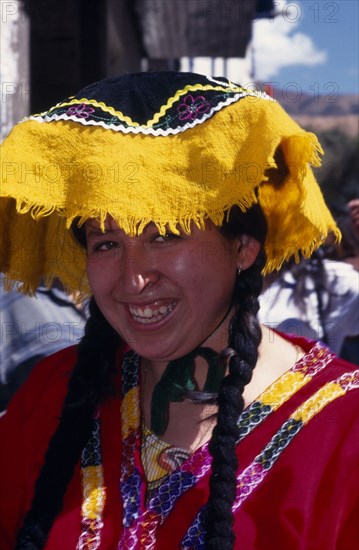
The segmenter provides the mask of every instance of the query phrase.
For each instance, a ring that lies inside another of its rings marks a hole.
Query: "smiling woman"
[[[154,224],[148,225],[140,236],[130,237],[110,219],[105,224],[105,231],[101,232],[99,225],[93,221],[86,224],[87,257],[87,276],[98,306],[109,323],[138,354],[154,362],[163,364],[175,358],[185,356],[203,342],[215,349],[220,349],[224,342],[219,342],[220,334],[214,329],[225,322],[228,329],[229,318],[224,321],[231,305],[236,273],[240,266],[247,268],[252,264],[259,251],[259,243],[252,238],[247,238],[245,245],[239,236],[230,240],[224,237],[212,222],[207,222],[207,230],[201,230],[194,226],[189,235],[181,231],[179,235],[168,232],[162,236]],[[221,270],[217,269],[219,257],[221,261]]]
[[[321,149],[314,135],[301,130],[270,97],[225,80],[186,73],[141,73],[97,82],[49,110],[21,122],[3,143],[3,179],[0,207],[3,225],[1,266],[9,287],[15,279],[21,282],[20,291],[32,293],[41,278],[48,283],[57,276],[65,287],[90,295],[90,315],[82,342],[41,362],[0,421],[3,450],[0,456],[0,544],[2,549],[91,550],[140,549],[303,550],[345,550],[359,542],[356,521],[356,483],[358,420],[358,370],[338,359],[322,344],[274,332],[259,324],[257,316],[263,273],[279,268],[286,259],[309,254],[323,242],[330,230],[339,235],[309,166],[318,165]]]

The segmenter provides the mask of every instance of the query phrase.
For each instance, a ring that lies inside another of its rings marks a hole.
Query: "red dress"
[[[245,410],[240,419],[241,438],[237,446],[239,465],[237,483],[237,496],[234,507],[236,550],[353,550],[359,547],[359,398],[359,372],[351,365],[335,357],[322,346],[299,338],[289,338],[305,350],[306,355]],[[101,407],[100,418],[95,427],[100,435],[93,438],[92,445],[101,440],[101,467],[82,459],[67,490],[61,512],[56,519],[45,548],[49,550],[153,548],[157,550],[203,548],[203,534],[201,530],[201,510],[207,499],[210,461],[206,445],[199,449],[162,483],[156,496],[146,505],[143,498],[146,485],[141,466],[138,440],[134,435],[132,418],[121,425],[121,412],[134,398],[137,389],[136,384],[127,387],[123,398],[113,398]],[[36,481],[50,437],[56,428],[71,371],[76,360],[76,347],[61,351],[43,361],[34,371],[15,397],[7,412],[0,420],[1,451],[0,456],[0,550],[13,550],[17,532],[30,505]]]

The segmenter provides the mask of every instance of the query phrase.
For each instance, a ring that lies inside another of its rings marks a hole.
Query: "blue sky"
[[[305,93],[336,94],[359,93],[358,80],[358,29],[359,23],[358,0],[338,0],[334,1],[320,0],[298,0],[294,2],[287,0],[275,0],[278,16],[273,20],[258,20],[254,27],[252,56],[255,69],[254,75],[255,79],[278,83],[281,88],[299,87]]]

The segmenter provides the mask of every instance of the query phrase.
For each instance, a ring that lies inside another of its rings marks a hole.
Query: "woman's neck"
[[[169,444],[193,451],[210,439],[212,430],[216,422],[215,415],[218,407],[207,403],[195,404],[187,400],[169,403],[169,422],[164,432],[160,437]],[[304,352],[268,328],[263,325],[262,330],[263,335],[259,350],[259,356],[251,381],[245,388],[243,395],[246,407],[252,402],[269,386],[283,374],[292,367]],[[151,362],[143,358],[141,362],[142,376],[142,412],[146,426],[151,427],[151,405],[154,388],[161,378],[168,364],[167,362]],[[208,372],[208,365],[202,357],[196,357],[195,378],[201,391]],[[228,344],[218,344],[218,338],[212,340],[218,353]],[[206,346],[210,343],[206,340]]]
[[[203,341],[199,344],[198,348],[209,348],[219,353],[228,346],[228,333],[231,316],[231,314],[227,314],[219,326]],[[141,368],[146,370],[148,380],[153,387],[158,383],[166,369],[170,361],[168,360],[153,360],[142,358],[141,361]],[[207,375],[208,365],[204,358],[198,355],[195,359],[195,378],[199,389],[201,390],[205,382]],[[190,353],[194,350],[189,349],[186,353]],[[178,358],[170,358],[170,360],[176,359]]]

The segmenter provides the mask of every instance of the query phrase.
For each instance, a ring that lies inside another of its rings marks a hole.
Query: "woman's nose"
[[[141,247],[135,246],[129,246],[121,258],[121,269],[122,281],[125,291],[131,294],[141,294],[148,286],[157,282],[159,278],[159,273],[155,268],[150,254]]]

